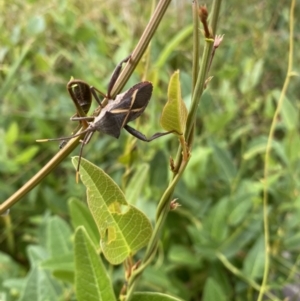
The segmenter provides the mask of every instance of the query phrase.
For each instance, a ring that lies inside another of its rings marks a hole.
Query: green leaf
[[[51,270],[52,275],[57,278],[65,282],[68,282],[74,284],[74,254],[75,253],[71,252],[70,253],[59,256],[54,257],[50,259],[43,261],[40,267],[44,269]]]
[[[250,144],[249,142],[248,148],[243,155],[243,157],[245,160],[249,160],[254,158],[256,156],[265,153],[267,144],[267,139],[264,137],[254,139]]]
[[[28,53],[31,49],[32,47],[33,39],[29,39],[26,44],[24,44],[20,54],[18,54],[18,56],[17,61],[16,59],[14,63],[9,70],[9,71],[5,79],[1,84],[0,93],[0,99],[4,99],[9,90],[12,89],[13,85],[12,83],[17,77],[16,75],[23,61]]]
[[[43,262],[41,265],[41,267],[46,269],[54,271],[57,270],[62,270],[71,272],[74,271],[74,265],[73,252],[69,252],[71,253],[63,254],[64,255],[54,257],[44,261]]]
[[[47,251],[43,248],[39,246],[29,246],[27,249],[28,256],[30,263],[31,266],[36,266],[41,264],[41,262],[42,262],[49,257],[49,255]]]
[[[246,219],[251,211],[252,205],[253,207],[251,196],[252,198],[254,197],[250,194],[249,196],[245,195],[245,197],[243,201],[236,205],[230,213],[228,217],[228,221],[230,225],[234,225],[235,226]]]
[[[168,43],[165,44],[163,49],[162,50],[159,54],[159,56],[155,64],[155,70],[163,68],[167,63],[168,60],[173,53],[177,51],[178,47],[182,44],[184,40],[192,36],[193,26],[189,25],[183,28],[173,36],[172,35],[172,39],[168,40]]]
[[[228,216],[229,212],[229,205],[228,198],[224,197],[213,207],[210,214],[206,216],[204,220],[205,224],[205,225],[210,226],[210,234],[212,238],[220,242],[224,240],[227,237],[229,229],[226,221],[227,221]]]
[[[67,282],[72,284],[73,286],[74,282],[74,277],[75,279],[74,272],[74,268],[73,271],[61,270],[56,270],[52,272],[53,277],[54,277],[64,282]]]
[[[165,106],[163,110],[162,115],[160,122],[162,127],[167,131],[175,131],[179,134],[183,134],[186,125],[187,113],[187,109],[183,101],[181,96],[181,92],[179,76],[179,71],[176,71],[172,76],[169,83],[168,92],[168,101]]]
[[[75,230],[79,226],[83,225],[86,230],[89,236],[93,242],[96,247],[99,246],[100,238],[99,232],[98,231],[97,226],[87,206],[82,202],[76,199],[72,198],[68,203],[71,219],[72,224]]]
[[[265,259],[264,244],[264,237],[265,236],[261,235],[253,246],[248,253],[244,261],[243,271],[248,277],[253,279],[262,277],[264,272]]]
[[[126,188],[126,196],[128,203],[132,204],[136,204],[141,191],[145,184],[149,171],[149,164],[145,163],[140,165],[139,165],[135,172],[133,176],[130,180],[129,183]]]
[[[240,80],[239,87],[242,93],[247,93],[252,91],[260,82],[261,77],[262,75],[264,62],[263,59],[255,60],[252,58],[248,58],[250,59],[246,59],[243,63],[244,71],[243,75]]]
[[[39,149],[37,146],[33,146],[29,147],[25,150],[24,150],[19,154],[15,157],[14,161],[19,164],[25,164],[31,161],[36,154],[38,153]]]
[[[180,295],[181,296],[185,296],[186,300],[190,300],[191,295],[189,289],[182,283],[175,280],[172,273],[174,267],[173,265],[168,267],[171,269],[164,268],[164,266],[156,267],[152,266],[148,266],[143,275],[143,283],[150,287],[159,289],[159,291],[168,292],[168,293],[176,296]]]
[[[195,268],[200,265],[200,258],[199,260],[195,259],[195,256],[193,252],[188,248],[184,246],[180,245],[174,245],[170,248],[168,257],[170,262],[180,265],[186,265]]]
[[[9,127],[5,134],[5,143],[10,146],[11,146],[17,141],[19,134],[19,127],[17,123],[18,122],[12,122]]]
[[[219,301],[224,301],[228,299],[225,297],[225,293],[222,290],[219,284],[211,277],[206,280],[204,288],[203,296],[202,300],[205,301],[214,301],[218,300]]]
[[[12,294],[8,292],[13,292],[14,295],[20,296],[22,291],[24,291],[26,283],[26,279],[24,278],[5,278],[5,279],[2,283],[1,281],[1,285],[4,289],[1,288],[1,292],[4,299],[5,300],[12,300],[8,297]]]
[[[253,139],[249,144],[247,147],[247,149],[243,155],[244,160],[249,160],[255,158],[255,156],[260,155],[264,155],[267,145],[267,137],[263,136],[257,136],[259,137]],[[279,143],[275,140],[274,139],[271,143],[271,147],[285,164],[288,164],[288,159],[284,149],[283,145]]]
[[[71,240],[72,232],[69,225],[63,220],[56,216],[51,218],[50,219],[47,225],[47,249],[50,253],[51,257],[60,257],[65,254],[67,254],[72,251],[72,245]]]
[[[290,236],[286,237],[285,236],[284,242],[284,246],[289,250],[299,250],[300,246],[300,233],[296,233]]]
[[[212,142],[212,146],[214,151],[214,157],[216,161],[216,162],[220,168],[224,173],[225,178],[230,182],[233,181],[236,176],[237,172],[236,168],[228,150],[226,149],[220,148],[217,144],[213,143]]]
[[[281,112],[283,121],[286,126],[288,130],[292,130],[296,128],[297,128],[299,121],[298,123],[299,115],[299,111],[298,111],[296,106],[286,97],[285,98],[282,105],[282,110]]]
[[[133,206],[128,204],[123,193],[114,181],[101,169],[84,159],[81,159],[80,173],[83,184],[87,187],[87,201],[91,212],[97,225],[101,238],[100,245],[104,255],[111,264],[118,264],[124,261],[130,255],[135,253],[147,244],[152,234],[152,229],[150,221],[143,213]],[[72,160],[74,166],[77,167],[78,157],[74,157]]]
[[[258,222],[257,219],[250,214],[247,214],[250,216],[245,217],[242,225],[238,226],[236,230],[228,237],[226,239],[219,249],[220,253],[221,252],[228,258],[232,257],[238,253],[250,242],[260,235],[262,226],[261,222]]]
[[[247,224],[245,225],[239,226],[235,232],[231,234],[221,246],[219,249],[225,256],[229,258],[234,256],[248,244],[253,240],[260,235],[262,226],[260,222],[257,222],[257,219],[251,215],[247,219]]]
[[[176,298],[169,295],[164,294],[160,293],[144,292],[140,292],[134,294],[131,300],[134,301],[182,301],[182,299]]]
[[[0,291],[4,292],[4,281],[16,277],[23,272],[22,269],[22,267],[17,264],[10,256],[2,252],[0,252],[0,264],[1,268],[0,279]]]
[[[27,25],[27,32],[30,33],[31,36],[36,35],[43,32],[44,31],[46,27],[46,23],[44,17],[41,15],[37,15],[39,16],[35,16],[29,19]]]
[[[114,294],[112,284],[105,268],[102,262],[100,257],[97,253],[95,248],[84,227],[79,227],[75,233],[75,278],[76,296],[78,301],[87,301],[85,300],[93,301],[97,301],[116,300]]]
[[[53,279],[49,273],[41,269],[36,266],[30,272],[27,277],[23,292],[21,296],[17,301],[26,301],[30,300],[43,301],[45,300],[50,301],[58,301],[62,293],[61,289]]]
[[[59,300],[62,292],[61,286],[55,281],[48,271],[46,271],[40,268],[41,262],[46,259],[48,255],[45,249],[38,246],[30,246],[27,250],[30,261],[31,267],[30,271],[26,278],[23,290],[21,296],[17,301],[24,301],[33,300],[42,301],[46,300],[53,301]]]

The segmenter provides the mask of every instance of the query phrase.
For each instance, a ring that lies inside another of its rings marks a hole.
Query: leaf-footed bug
[[[113,100],[111,94],[112,89],[122,69],[122,64],[128,62],[132,56],[130,55],[119,63],[112,74],[108,87],[107,94],[103,93],[94,87],[90,86],[82,80],[74,79],[67,84],[67,88],[77,110],[77,115],[70,118],[73,121],[87,122],[88,127],[79,133],[65,137],[50,139],[46,139],[36,140],[39,142],[67,140],[73,138],[83,135],[82,144],[80,150],[78,163],[76,173],[76,179],[78,179],[80,164],[84,145],[88,144],[94,132],[98,131],[114,137],[119,138],[122,127],[135,137],[145,142],[149,142],[155,139],[173,132],[171,131],[160,133],[156,133],[149,138],[127,124],[134,120],[142,114],[146,108],[151,98],[153,87],[152,83],[147,81],[141,82],[135,85],[128,90],[116,96]],[[101,110],[98,116],[85,116],[90,106],[92,95],[99,105]],[[97,93],[108,100],[107,106],[103,107]],[[88,104],[86,107],[81,106],[84,101]],[[85,93],[78,93],[83,90]]]

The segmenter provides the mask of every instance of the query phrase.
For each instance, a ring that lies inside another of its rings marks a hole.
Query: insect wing
[[[111,100],[107,106],[102,110],[100,114],[95,120],[93,126],[95,130],[99,130],[104,133],[114,137],[119,138],[122,128],[129,122],[139,117],[143,113],[147,106],[151,97],[153,88],[152,84],[149,82],[142,82],[135,85],[126,92],[122,94],[118,95],[115,101]]]
[[[126,113],[126,117],[125,123],[123,120],[123,126],[129,122],[134,120],[142,114],[146,108],[150,100],[152,93],[153,87],[150,82],[142,82],[135,85],[126,92],[119,103],[115,105],[111,112],[116,113],[120,113],[124,111]]]

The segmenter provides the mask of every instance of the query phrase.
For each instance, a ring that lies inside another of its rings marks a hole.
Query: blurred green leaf
[[[2,252],[0,252],[0,264],[1,268],[0,281],[0,290],[3,292],[6,285],[3,284],[5,284],[4,281],[11,278],[17,277],[20,272],[24,272],[21,270],[23,270],[21,266],[16,263],[10,256]]]
[[[222,290],[218,283],[212,278],[208,277],[205,283],[203,295],[202,300],[205,301],[217,301],[215,300],[221,301],[225,301],[230,299],[226,298],[225,294]]]
[[[167,60],[172,53],[178,46],[178,44],[183,42],[186,39],[192,35],[193,27],[194,26],[190,25],[186,27],[177,32],[172,39],[172,40],[165,44],[165,48],[161,51],[160,55],[156,63],[156,68],[160,68],[164,66],[165,65]]]
[[[267,144],[267,138],[265,137],[260,137],[256,138],[252,141],[249,144],[247,149],[243,155],[243,157],[245,160],[249,160],[253,158],[258,155],[263,154],[265,153]]]
[[[253,205],[252,202],[253,195],[245,195],[245,198],[240,200],[240,203],[236,206],[234,208],[231,212],[229,216],[228,220],[231,225],[236,225],[238,224],[246,218],[250,211]]]
[[[54,270],[52,273],[53,277],[66,283],[69,283],[74,285],[74,269],[71,271],[65,270],[67,269],[62,270],[58,269],[59,270]]]
[[[60,255],[56,255],[56,256],[46,260],[41,264],[41,267],[48,270],[57,271],[57,270],[62,271],[66,271],[73,272],[74,270],[74,256],[73,252],[69,252],[71,253],[65,253],[59,256]]]
[[[224,174],[224,178],[228,180],[229,183],[234,180],[235,176],[236,178],[237,171],[232,159],[228,151],[224,149],[213,143],[212,142],[212,146],[214,151],[214,157],[218,165],[223,172]]]
[[[229,236],[227,238],[222,244],[219,249],[226,257],[232,257],[238,254],[244,248],[254,239],[258,237],[261,233],[262,224],[256,217],[255,219],[252,215],[248,217],[246,222],[241,225]]]
[[[200,263],[200,260],[195,260],[195,255],[187,248],[183,246],[179,245],[176,245],[172,246],[169,252],[169,260],[174,263],[181,265],[188,265],[195,268],[199,267]]]
[[[300,246],[300,233],[295,233],[289,237],[285,237],[284,242],[285,247],[290,250],[298,250]]]
[[[54,258],[59,257],[70,252],[72,250],[71,237],[72,233],[70,227],[65,221],[58,217],[51,217],[47,224],[47,249],[50,253],[50,256]]]
[[[135,171],[127,186],[126,187],[126,198],[129,204],[136,205],[139,196],[141,192],[143,187],[145,186],[145,182],[149,173],[149,164],[143,163],[145,164],[140,164]]]
[[[57,301],[62,292],[61,290],[51,278],[50,274],[44,271],[39,269],[38,267],[34,267],[29,273],[27,277],[24,290],[21,296],[17,301],[26,301],[33,300],[42,301],[46,300],[52,301]]]
[[[199,186],[199,182],[204,178],[206,178],[206,174],[207,170],[210,166],[209,165],[212,152],[212,149],[208,147],[204,147],[200,146],[194,148],[192,154],[191,158],[183,176],[183,179],[188,188],[193,189],[197,189]]]
[[[19,128],[17,123],[16,122],[12,122],[9,127],[5,134],[5,143],[9,146],[16,142],[18,138],[19,132]]]
[[[46,73],[50,71],[52,71],[51,70],[53,63],[46,55],[39,53],[38,53],[35,58],[35,62],[37,70],[40,70],[38,71]]]
[[[211,236],[214,240],[221,241],[225,238],[228,233],[228,226],[226,222],[227,221],[227,217],[230,211],[229,210],[229,202],[228,198],[224,197],[223,199],[219,200],[219,202],[215,205],[211,211],[210,215],[205,217],[205,225],[209,227]]]
[[[31,39],[27,41],[27,42],[23,47],[19,56],[18,55],[18,59],[14,62],[13,66],[9,69],[9,72],[5,78],[5,79],[2,84],[0,90],[0,98],[4,98],[8,92],[11,88],[12,87],[12,83],[16,77],[15,77],[23,61],[30,50],[32,46],[33,42],[33,40]]]
[[[144,274],[143,275],[143,282],[146,283],[152,287],[161,287],[164,291],[168,291],[169,294],[175,296],[180,296],[185,299],[189,300],[190,296],[190,290],[184,286],[184,284],[180,282],[175,280],[173,276],[174,270],[172,269],[168,271],[168,270],[164,269],[164,267],[155,267],[151,266],[146,269]]]
[[[99,249],[100,236],[98,231],[97,226],[88,208],[84,203],[79,201],[79,200],[73,198],[71,199],[70,199],[68,203],[71,219],[72,224],[74,229],[78,228],[80,226],[84,226],[85,230],[87,231],[88,235],[93,242],[95,247]]]
[[[97,253],[90,238],[89,238],[87,233],[83,227],[79,227],[76,231],[75,236],[75,278],[76,296],[79,301],[93,300],[97,301],[102,300],[104,301],[109,300],[116,300],[113,291],[112,284],[99,255]]]
[[[30,19],[29,20],[27,26],[27,31],[32,35],[36,35],[43,32],[45,30],[46,26],[45,21],[43,16],[39,15],[35,16]]]
[[[30,162],[37,153],[39,151],[39,147],[37,146],[32,146],[30,147],[29,147],[25,150],[17,155],[14,159],[15,163],[22,165],[27,163]]]
[[[252,248],[249,251],[245,259],[243,269],[244,274],[253,279],[257,278],[261,278],[263,275],[264,270],[265,266],[265,262],[264,243],[264,236],[260,236],[256,241]]]
[[[31,267],[30,271],[25,280],[24,289],[18,301],[41,300],[57,300],[62,293],[62,289],[60,285],[51,277],[50,273],[40,268],[39,264],[48,256],[44,249],[34,246],[28,247],[28,254],[30,258],[31,262]]]
[[[242,93],[247,93],[254,89],[259,83],[262,74],[264,61],[262,60],[264,59],[260,59],[256,61],[250,58],[249,58],[244,61],[244,72],[241,78],[240,84],[239,87]]]
[[[164,294],[160,293],[146,292],[140,292],[134,294],[131,300],[134,301],[182,301],[182,299],[180,299]]]
[[[297,107],[292,104],[290,100],[286,97],[285,98],[282,105],[282,109],[281,113],[283,118],[283,121],[285,125],[288,130],[292,130],[297,128],[299,123],[299,110],[297,110]],[[277,99],[279,99],[279,94],[278,97]]]

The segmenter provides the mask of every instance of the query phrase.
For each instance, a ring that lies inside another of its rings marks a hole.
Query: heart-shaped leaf
[[[100,235],[100,246],[106,259],[112,264],[117,264],[121,263],[130,255],[134,254],[148,243],[152,233],[152,229],[150,221],[143,213],[133,206],[128,204],[123,193],[114,181],[101,169],[84,159],[81,159],[80,174],[82,182],[87,188],[87,200],[90,210],[97,225]],[[74,166],[76,167],[78,162],[78,157],[74,157],[72,160]]]

